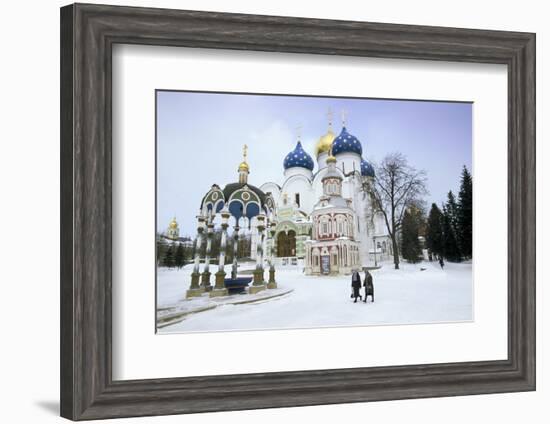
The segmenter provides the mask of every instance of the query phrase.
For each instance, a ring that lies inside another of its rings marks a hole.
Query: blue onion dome
[[[341,132],[334,140],[332,144],[332,154],[337,155],[341,153],[351,152],[352,153],[357,153],[358,155],[362,155],[362,146],[359,140],[348,132],[345,126],[341,129]]]
[[[364,159],[362,157],[361,162],[361,174],[362,176],[373,177],[375,176],[375,172],[373,166],[368,162]]]
[[[285,170],[291,168],[296,167],[300,167],[305,168],[311,171],[314,169],[314,163],[311,157],[303,148],[299,140],[294,150],[292,151],[285,157],[283,165]]]

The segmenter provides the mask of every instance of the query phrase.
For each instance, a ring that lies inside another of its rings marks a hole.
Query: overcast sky
[[[464,103],[371,99],[351,99],[316,97],[253,95],[157,91],[157,195],[158,231],[164,231],[172,217],[176,215],[180,228],[180,235],[194,235],[196,231],[196,216],[203,196],[215,182],[220,186],[237,181],[237,167],[242,159],[242,146],[248,144],[249,182],[258,186],[268,181],[283,184],[283,160],[287,153],[295,147],[299,126],[304,149],[313,157],[315,164],[314,148],[320,136],[326,133],[328,125],[327,110],[333,110],[333,130],[337,135],[341,128],[341,110],[347,111],[346,128],[362,142],[364,159],[376,163],[389,153],[398,151],[404,154],[412,166],[427,172],[429,194],[426,198],[427,204],[444,202],[448,190],[457,193],[462,165],[472,170],[472,104]]]

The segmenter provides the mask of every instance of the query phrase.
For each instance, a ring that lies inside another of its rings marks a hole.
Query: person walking
[[[445,265],[442,257],[440,255],[439,260],[439,262],[441,269],[444,269],[444,265]]]
[[[361,283],[361,279],[358,271],[354,270],[352,274],[352,284],[351,284],[353,291],[352,296],[354,299],[354,303],[356,303],[358,297],[361,301],[363,299],[362,298],[360,294]]]
[[[367,297],[370,295],[372,298],[372,302],[374,302],[374,293],[373,278],[371,273],[367,270],[365,270],[365,274],[364,283],[365,292],[364,303],[368,302],[367,301]]]

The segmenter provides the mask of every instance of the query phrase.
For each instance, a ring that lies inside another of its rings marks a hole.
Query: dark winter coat
[[[374,293],[373,278],[371,273],[367,271],[365,274],[364,284],[365,290],[366,295],[373,295]]]
[[[361,280],[360,276],[358,272],[354,272],[352,275],[352,283],[353,293],[352,297],[360,297]]]
[[[361,287],[361,278],[358,272],[354,272],[352,275],[352,287],[355,289],[360,289]]]

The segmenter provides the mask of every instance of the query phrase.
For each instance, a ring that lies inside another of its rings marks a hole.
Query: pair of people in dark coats
[[[372,276],[368,270],[365,271],[365,277],[363,282],[363,286],[365,289],[365,295],[364,300],[360,293],[361,285],[361,280],[359,272],[355,269],[352,274],[352,287],[353,291],[351,297],[354,298],[354,303],[356,303],[358,298],[366,304],[368,296],[371,296],[373,303],[374,301],[374,291],[373,280]]]

